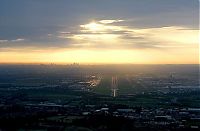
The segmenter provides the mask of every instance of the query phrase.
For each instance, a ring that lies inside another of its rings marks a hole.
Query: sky
[[[0,0],[0,63],[67,63],[94,64],[181,64],[199,64],[199,0]]]

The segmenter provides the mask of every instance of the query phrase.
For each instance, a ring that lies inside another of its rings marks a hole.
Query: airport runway
[[[118,84],[118,80],[117,76],[112,76],[111,87],[111,96],[116,97],[117,96]]]

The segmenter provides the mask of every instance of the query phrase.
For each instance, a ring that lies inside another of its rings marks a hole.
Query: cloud
[[[14,40],[9,40],[12,42],[20,42],[25,40],[26,39],[19,38]]]
[[[99,23],[106,24],[108,24],[120,22],[125,21],[123,20],[100,20]]]
[[[190,45],[198,44],[198,30],[193,29],[179,26],[175,26],[146,28],[141,28],[135,27],[131,24],[127,23],[123,20],[125,22],[119,22],[116,24],[117,21],[123,21],[121,20],[99,20],[99,21],[87,23],[80,24],[80,26],[74,26],[66,28],[62,26],[64,28],[57,28],[56,30],[46,31],[46,34],[41,35],[33,38],[29,38],[23,39],[21,36],[16,39],[11,39],[9,38],[0,40],[1,48],[6,47],[26,47],[49,48],[54,47],[61,48],[83,48],[87,49],[91,48],[102,49],[134,49],[159,49],[182,48],[193,47]],[[5,42],[7,44],[1,44]]]
[[[53,36],[53,34],[47,34],[48,38],[49,37]]]
[[[8,40],[0,40],[0,43],[4,43],[9,41]]]
[[[17,39],[9,40],[0,40],[0,43],[8,43],[17,42],[21,42],[25,40],[26,39],[18,38]]]
[[[58,33],[62,34],[70,34],[72,32],[68,32],[62,31]]]
[[[158,49],[163,48],[161,49],[178,48],[184,48],[191,47],[190,45],[198,44],[198,30],[194,30],[189,28],[179,26],[175,26],[151,28],[135,28],[134,26],[124,25],[123,26],[119,24],[117,25],[112,24],[117,20],[100,20],[100,22],[93,22],[86,24],[81,24],[79,30],[68,32],[60,32],[59,34],[59,38],[66,39],[70,40],[71,47],[92,48],[115,48],[138,49],[144,49],[148,48],[153,49]]]

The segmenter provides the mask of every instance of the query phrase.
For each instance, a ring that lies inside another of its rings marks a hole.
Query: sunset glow
[[[19,32],[12,33],[6,33],[6,30],[11,30],[13,24],[5,26],[5,30],[0,35],[0,63],[47,63],[51,62],[60,63],[71,63],[76,62],[85,64],[86,63],[122,63],[145,64],[164,64],[168,63],[175,64],[198,64],[199,58],[199,30],[193,21],[188,21],[193,18],[193,15],[189,15],[185,18],[179,18],[189,20],[184,23],[184,20],[177,20],[174,15],[177,13],[177,16],[182,15],[182,12],[175,11],[173,14],[162,12],[165,15],[175,17],[173,22],[173,18],[169,20],[163,21],[164,17],[155,16],[155,26],[148,22],[153,20],[142,13],[140,17],[133,17],[137,14],[129,14],[127,9],[129,15],[122,17],[110,17],[113,15],[106,14],[106,17],[91,15],[91,17],[83,18],[80,20],[74,17],[78,15],[72,11],[72,18],[67,18],[61,22],[61,19],[58,19],[57,16],[53,16],[55,21],[56,25],[47,24],[41,25],[38,23],[37,29],[33,28],[36,25],[29,23],[31,22],[24,21],[25,24],[21,30],[21,25],[17,25],[16,29],[19,28]],[[41,22],[46,21],[41,18]],[[96,12],[92,8],[91,11]],[[196,8],[191,11],[196,11]],[[29,26],[25,26],[26,25],[32,24]],[[20,32],[24,30],[24,32]]]

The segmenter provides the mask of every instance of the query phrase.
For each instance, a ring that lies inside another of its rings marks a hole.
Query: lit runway
[[[116,97],[117,96],[118,84],[118,80],[117,76],[113,76],[112,78],[111,85],[111,96]]]

